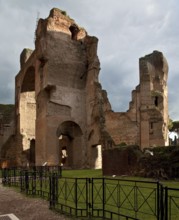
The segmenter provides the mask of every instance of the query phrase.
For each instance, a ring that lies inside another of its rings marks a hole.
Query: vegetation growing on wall
[[[0,113],[3,117],[3,123],[9,123],[11,121],[14,110],[14,105],[10,104],[6,105],[2,104],[0,104]]]
[[[179,129],[179,121],[173,121],[173,125],[172,130]]]
[[[166,179],[175,178],[179,178],[179,147],[177,146],[170,146],[168,147],[163,146],[159,147],[156,147],[152,149],[153,153],[153,157],[152,155],[144,155],[139,161],[139,166],[140,170],[139,174],[145,177],[161,178]]]

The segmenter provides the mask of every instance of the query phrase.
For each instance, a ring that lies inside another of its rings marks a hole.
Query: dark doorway
[[[63,165],[64,167],[75,168],[80,168],[82,165],[84,156],[83,155],[83,147],[81,139],[82,139],[82,131],[79,125],[72,121],[66,121],[62,123],[61,123],[58,128],[57,130],[57,134],[59,141],[59,161],[61,164],[62,158],[62,150],[64,147],[66,148],[67,156],[64,164]]]

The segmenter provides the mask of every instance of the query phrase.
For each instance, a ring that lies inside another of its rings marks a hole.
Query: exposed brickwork
[[[28,164],[35,160],[37,165],[43,165],[46,161],[48,165],[56,165],[61,163],[61,149],[65,144],[68,152],[68,163],[64,165],[74,168],[84,168],[82,167],[100,168],[101,160],[101,154],[99,151],[103,149],[113,148],[122,143],[138,145],[142,148],[158,145],[167,145],[168,141],[167,135],[168,117],[168,101],[167,86],[168,66],[166,60],[161,52],[155,51],[151,54],[139,59],[140,73],[140,81],[138,86],[132,92],[132,100],[129,105],[129,110],[126,112],[113,112],[107,97],[107,92],[102,89],[98,77],[100,69],[100,63],[97,54],[98,39],[88,35],[84,28],[79,27],[74,21],[62,11],[58,9],[52,9],[48,18],[39,20],[36,32],[35,50],[24,49],[20,57],[21,68],[15,79],[16,86],[15,103],[15,133],[17,142],[13,143],[16,147],[18,154],[16,155],[17,165]],[[28,156],[24,159],[24,153],[35,146],[35,151],[34,160],[30,161]],[[9,146],[6,151],[13,148]],[[12,155],[7,152],[6,155]],[[123,163],[127,165],[124,160]]]
[[[107,176],[116,175],[120,176],[123,175],[133,175],[138,165],[137,164],[138,158],[136,153],[135,155],[136,148],[134,151],[133,149],[129,147],[130,148],[125,147],[127,148],[117,148],[109,150],[104,150],[103,153],[103,175],[109,175]]]

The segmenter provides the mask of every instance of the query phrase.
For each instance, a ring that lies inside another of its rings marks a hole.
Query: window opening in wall
[[[72,35],[71,36],[72,41],[73,40],[77,40],[77,35],[79,31],[79,29],[77,25],[76,24],[72,24],[69,28],[69,30],[70,30]]]
[[[158,105],[158,96],[155,96],[155,100],[154,103],[157,108]]]

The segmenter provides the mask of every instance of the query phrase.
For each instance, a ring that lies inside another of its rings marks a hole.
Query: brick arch
[[[63,148],[65,148],[68,156],[67,157],[64,164],[63,165],[67,167],[74,168],[80,168],[82,164],[81,163],[83,157],[82,152],[82,145],[81,141],[83,134],[81,129],[79,125],[76,123],[72,121],[65,121],[59,125],[56,133],[59,139],[59,161],[62,162],[62,152]]]
[[[82,131],[79,125],[76,123],[72,121],[64,121],[64,122],[60,124],[57,130],[57,136],[59,137],[61,135],[65,135],[71,137],[69,138],[73,138],[78,137],[82,135]]]

